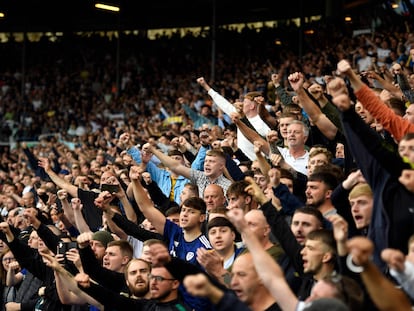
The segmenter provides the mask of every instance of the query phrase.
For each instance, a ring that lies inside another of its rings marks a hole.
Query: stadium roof
[[[0,20],[0,32],[19,31],[61,31],[102,30],[117,29],[119,25],[123,29],[147,29],[177,27],[208,26],[212,24],[213,8],[215,2],[216,14],[216,21],[218,25],[236,23],[273,20],[296,17],[300,17],[301,7],[306,16],[317,15],[324,16],[327,9],[336,12],[342,12],[349,5],[363,5],[373,1],[367,0],[260,0],[246,1],[224,0],[107,0],[98,1],[105,3],[120,6],[120,13],[109,12],[97,9],[94,6],[97,0],[0,0],[0,12],[5,12],[5,17]]]

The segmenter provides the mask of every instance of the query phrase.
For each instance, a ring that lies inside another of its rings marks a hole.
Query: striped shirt
[[[213,182],[212,183],[208,177],[207,178],[204,172],[193,169],[192,168],[190,177],[190,181],[198,186],[200,199],[201,198],[203,198],[205,189],[209,184],[216,184],[222,187],[224,192],[225,195],[226,193],[228,188],[231,184],[232,182],[223,175],[221,175]]]

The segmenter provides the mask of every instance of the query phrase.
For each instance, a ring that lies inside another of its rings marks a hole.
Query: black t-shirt
[[[277,303],[275,303],[268,308],[263,311],[282,311]]]
[[[90,228],[93,232],[98,230],[102,225],[102,211],[94,205],[94,200],[97,198],[99,194],[93,191],[85,190],[78,188],[78,198],[80,199],[83,206],[82,212],[86,222]]]

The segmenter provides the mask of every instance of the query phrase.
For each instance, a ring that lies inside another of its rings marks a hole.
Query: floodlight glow
[[[119,12],[120,10],[120,8],[115,6],[99,3],[97,3],[96,2],[95,7],[99,9],[107,10],[115,12]]]

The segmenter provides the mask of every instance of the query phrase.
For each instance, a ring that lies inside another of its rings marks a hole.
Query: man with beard
[[[306,190],[306,206],[313,207],[319,210],[325,218],[330,215],[335,214],[337,212],[331,200],[331,195],[333,191],[337,185],[338,181],[335,175],[330,172],[326,170],[320,170],[314,171],[308,178]]]
[[[181,299],[179,292],[180,281],[173,276],[166,267],[157,264],[153,266],[150,273],[149,264],[143,260],[135,259],[130,264],[125,274],[128,286],[132,295],[141,299],[133,299],[122,295],[118,295],[114,292],[93,282],[91,282],[87,274],[78,274],[75,278],[78,283],[80,288],[98,301],[104,306],[106,310],[151,310],[180,311],[191,310]],[[150,299],[148,299],[145,291],[149,289]],[[164,246],[166,255],[168,255],[168,249]]]
[[[151,269],[151,264],[141,259],[132,259],[125,268],[125,278],[128,289],[128,293],[125,293],[125,296],[136,299],[149,299],[151,295],[149,291],[149,277]],[[65,283],[64,290],[58,291],[59,297],[64,304],[78,304],[82,301],[85,302],[89,302],[96,306],[100,306],[98,302],[89,296],[85,296],[85,293],[80,290],[77,286],[77,284],[73,277],[60,265],[56,258],[48,254],[42,253],[42,255],[48,265],[55,270],[55,274],[59,284]],[[87,301],[84,297],[89,297]]]
[[[290,226],[291,231],[299,244],[303,246],[305,243],[306,238],[309,233],[315,230],[323,228],[323,217],[319,211],[319,210],[308,207],[303,207],[295,210]]]
[[[126,283],[129,289],[130,297],[135,298],[150,298],[149,285],[149,276],[151,271],[151,267],[150,263],[142,259],[132,259],[126,267],[125,274]]]
[[[172,276],[170,272],[165,267],[159,266],[151,268],[149,263],[141,259],[132,259],[126,268],[125,275],[126,282],[129,290],[129,298],[124,295],[120,295],[90,280],[89,275],[82,273],[78,274],[75,278],[79,285],[80,289],[87,293],[108,310],[163,310],[180,311],[191,310],[188,306],[181,302],[178,292],[180,282]],[[48,263],[58,274],[63,276],[67,282],[71,284],[74,292],[78,293],[77,287],[73,285],[73,278],[69,276],[68,272],[51,256],[44,256]]]

